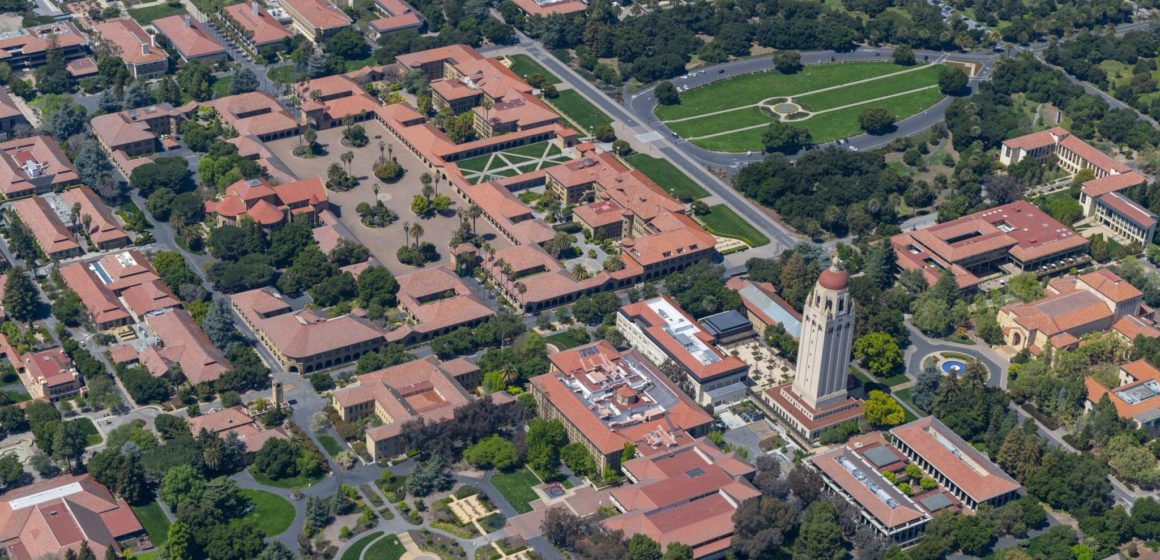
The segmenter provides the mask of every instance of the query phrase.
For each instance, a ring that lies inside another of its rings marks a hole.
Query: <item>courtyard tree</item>
[[[899,370],[903,362],[903,354],[895,338],[888,333],[880,332],[874,332],[859,337],[854,343],[854,357],[860,361],[864,367],[874,375],[880,377],[889,376]]]
[[[868,393],[870,398],[864,402],[864,417],[874,428],[885,428],[900,425],[906,420],[905,412],[902,407],[894,398],[882,391],[873,390]]]
[[[37,287],[28,274],[23,268],[15,268],[8,274],[5,284],[5,290],[2,303],[5,311],[12,319],[25,322],[31,328],[33,319],[36,318],[39,305],[41,301]]]
[[[1015,275],[1008,281],[1007,288],[1008,293],[1025,302],[1033,301],[1042,297],[1044,293],[1043,288],[1036,274],[1028,272]]]
[[[248,68],[242,68],[234,73],[230,84],[229,91],[230,95],[234,95],[256,91],[260,86],[259,80],[252,70]]]

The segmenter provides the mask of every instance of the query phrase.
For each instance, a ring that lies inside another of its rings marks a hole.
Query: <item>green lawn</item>
[[[795,102],[799,102],[811,111],[820,111],[899,93],[937,84],[940,65],[931,65],[922,69],[894,78],[878,80],[846,88],[795,98]]]
[[[535,73],[539,73],[545,77],[545,83],[550,84],[557,84],[562,83],[560,79],[546,69],[536,61],[527,55],[521,54],[507,56],[512,63],[510,67],[512,71],[526,80],[529,75]]]
[[[633,154],[625,158],[630,165],[643,173],[656,183],[664,188],[675,197],[683,201],[693,200],[707,197],[709,193],[667,160],[662,158],[655,158],[645,154]]]
[[[709,207],[709,213],[700,217],[709,232],[719,236],[741,240],[754,248],[766,245],[770,242],[767,237],[728,207],[722,204]]]
[[[582,128],[584,132],[589,132],[602,125],[610,125],[613,120],[575,90],[562,90],[557,98],[547,100],[566,117]]]
[[[531,487],[541,483],[532,472],[526,468],[521,468],[510,473],[496,472],[491,480],[492,485],[498,490],[517,512],[524,513],[533,511],[529,504],[539,498]]]
[[[236,522],[247,521],[255,527],[263,531],[267,537],[274,537],[286,531],[294,521],[296,511],[289,501],[272,493],[258,490],[242,489],[241,493],[254,504],[254,511]]]
[[[327,434],[317,434],[317,438],[320,444],[326,451],[329,454],[333,457],[342,452],[343,448],[334,438]]]
[[[398,560],[406,551],[399,541],[397,535],[391,535],[381,539],[373,544],[366,552],[365,557],[368,560]]]
[[[167,535],[170,522],[162,510],[158,503],[155,501],[144,506],[136,507],[131,507],[155,547],[159,547],[165,544],[167,540]]]
[[[232,76],[224,76],[215,79],[212,85],[213,98],[219,98],[228,96],[230,87],[232,83]]]
[[[585,343],[577,339],[570,330],[569,330],[546,337],[545,342],[552,343],[562,349],[567,349],[575,347]]]
[[[913,408],[916,412],[921,412],[913,403],[912,391],[911,387],[893,392],[893,396],[898,400]],[[908,417],[912,415],[908,412]]]
[[[322,479],[322,476],[311,478],[304,477],[300,475],[292,478],[280,479],[275,480],[268,477],[251,469],[251,474],[258,483],[269,486],[291,489],[299,489],[308,487]]]
[[[267,73],[267,77],[271,82],[286,84],[294,83],[295,79],[294,73],[294,69],[292,65],[284,65],[272,68],[271,67]]]
[[[168,4],[161,4],[144,8],[128,9],[130,16],[142,25],[148,24],[155,20],[175,15],[182,15],[187,13],[185,9],[182,5],[172,6]]]
[[[569,159],[562,155],[562,149],[548,141],[535,144],[523,146],[500,152],[475,157],[455,162],[468,180],[474,184],[492,179],[492,176],[510,177],[558,165]],[[506,161],[499,156],[506,156]]]
[[[86,439],[86,445],[89,446],[100,444],[103,440],[96,427],[90,419],[86,418],[78,418],[69,422],[76,422],[83,426]]]
[[[373,541],[381,536],[383,532],[373,532],[361,538],[348,548],[341,557],[341,560],[359,560],[364,549]]]

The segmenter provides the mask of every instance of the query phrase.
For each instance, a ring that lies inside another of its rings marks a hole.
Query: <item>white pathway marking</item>
[[[694,116],[662,121],[667,124],[688,121],[759,106],[768,101],[778,98],[798,98],[870,82],[879,80],[917,71],[928,69],[933,67],[933,65],[921,65],[916,67],[897,72],[836,85],[805,92],[767,98],[753,104],[712,112]],[[938,65],[942,60],[933,63]]]
[[[873,99],[866,100],[846,105],[815,112],[811,114],[810,118],[817,115],[830,112],[858,106],[896,97],[908,95],[914,93],[931,89],[938,87],[937,85],[932,85],[904,92],[897,93]],[[727,135],[765,127],[769,126],[769,122],[766,123],[744,127],[722,132],[700,136],[685,138],[690,141]],[[809,118],[785,122],[794,123],[807,122]]]
[[[529,155],[504,152],[498,152],[491,154],[485,167],[482,171],[464,172],[464,178],[477,183],[483,180],[494,180],[506,178],[499,173],[506,171],[515,171],[517,175],[527,172],[522,168],[533,167],[529,171],[541,169],[569,161],[568,157],[562,152],[557,154],[550,154],[552,146],[549,142],[540,155]],[[495,159],[499,159],[502,164],[494,167]]]

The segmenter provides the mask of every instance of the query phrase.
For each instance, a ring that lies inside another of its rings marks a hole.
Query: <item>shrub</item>
[[[401,179],[405,170],[401,165],[393,161],[388,161],[376,167],[374,172],[376,177],[380,180],[386,183],[394,183]]]

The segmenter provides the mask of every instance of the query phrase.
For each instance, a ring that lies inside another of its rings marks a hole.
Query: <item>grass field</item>
[[[510,177],[525,173],[558,165],[569,160],[556,145],[549,142],[543,142],[454,162],[462,171],[466,179],[475,184],[500,177]]]
[[[513,63],[510,67],[512,71],[526,80],[529,74],[540,73],[546,78],[545,82],[549,84],[558,84],[562,81],[529,56],[522,54],[517,54],[506,57]]]
[[[394,535],[390,535],[379,540],[372,545],[366,552],[364,558],[368,560],[398,560],[406,551],[399,541],[398,537]]]
[[[232,83],[232,76],[223,76],[215,79],[212,85],[213,98],[219,98],[228,96],[230,87]]]
[[[167,535],[170,523],[158,503],[155,501],[144,506],[136,507],[131,507],[155,547],[161,547],[167,540]]]
[[[721,237],[726,237],[741,240],[754,248],[766,245],[770,242],[767,237],[728,207],[724,205],[717,205],[709,207],[709,213],[700,217],[709,232]]]
[[[541,483],[532,472],[526,468],[521,468],[510,473],[496,472],[491,480],[492,485],[498,490],[518,513],[526,513],[532,511],[529,503],[539,498],[531,488]]]
[[[242,489],[241,493],[254,504],[254,510],[248,515],[237,521],[247,521],[255,527],[262,530],[267,537],[274,537],[286,531],[294,521],[296,511],[289,501],[272,493],[258,490]]]
[[[175,7],[168,4],[160,4],[158,5],[128,10],[131,17],[144,26],[155,20],[170,16],[186,14],[187,12],[183,6],[179,5]]]
[[[332,457],[343,451],[343,448],[334,438],[327,434],[317,434],[317,438],[320,444]]]
[[[273,82],[284,84],[294,83],[295,79],[293,66],[288,64],[271,68],[267,71],[267,78]]]
[[[373,532],[359,539],[345,551],[341,557],[341,560],[359,560],[362,554],[362,551],[373,541],[381,536],[383,532]]]
[[[590,132],[598,126],[612,124],[612,119],[574,90],[562,90],[557,98],[548,100],[556,109],[586,132]]]
[[[569,330],[546,337],[545,341],[553,344],[563,349],[569,349],[578,346],[587,342],[588,341],[581,341]]]
[[[658,106],[656,113],[674,132],[707,150],[736,152],[763,150],[761,136],[773,118],[756,105],[761,101],[777,97],[793,97],[793,102],[814,114],[794,124],[810,130],[814,142],[821,143],[861,134],[856,117],[869,108],[887,108],[898,121],[923,110],[944,97],[936,88],[939,65],[899,66],[889,62],[809,65],[797,74],[787,75],[771,72],[736,77],[691,90],[681,95],[681,104],[671,106]]]
[[[683,201],[694,200],[707,197],[708,193],[697,183],[682,172],[667,160],[658,158],[654,158],[645,154],[633,154],[625,158],[630,165],[643,173],[656,183],[664,188],[675,197]]]
[[[292,478],[280,479],[272,479],[251,469],[251,474],[258,483],[269,486],[291,489],[299,489],[308,487],[316,483],[322,479],[322,475],[311,479],[300,475]]]

